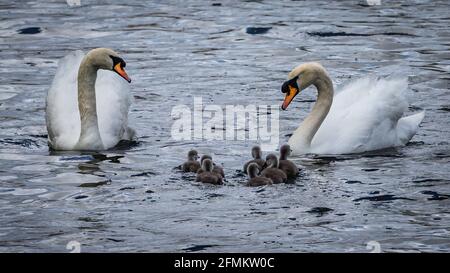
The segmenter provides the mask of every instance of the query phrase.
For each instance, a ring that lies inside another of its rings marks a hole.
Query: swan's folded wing
[[[127,132],[128,130],[128,113],[131,101],[129,84],[118,75],[111,71],[99,70],[96,84],[97,110],[100,132],[105,148],[110,148],[114,146],[122,139],[129,137]]]
[[[405,95],[407,88],[407,79],[402,78],[392,79],[378,79],[371,77],[367,77],[355,81],[346,86],[334,97],[333,104],[329,113],[313,139],[311,148],[312,152],[323,153],[332,153],[336,154],[347,153],[360,152],[394,146],[397,146],[398,139],[396,129],[398,121],[406,110],[408,105]]]
[[[73,147],[78,140],[80,129],[80,120],[77,101],[77,76],[79,66],[84,56],[83,52],[78,50],[70,53],[58,62],[58,67],[51,86],[47,94],[46,105],[46,121],[50,145],[56,149],[69,149]]]

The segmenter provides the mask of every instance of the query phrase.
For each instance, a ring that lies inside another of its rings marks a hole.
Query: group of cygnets
[[[299,175],[299,170],[295,163],[287,159],[291,152],[290,146],[286,144],[280,147],[280,154],[279,159],[275,154],[271,153],[267,155],[265,161],[262,157],[262,152],[260,146],[254,146],[251,151],[253,159],[245,163],[243,170],[248,176],[247,186],[259,186],[276,184],[281,183],[286,183],[290,179],[294,179]],[[224,174],[223,168],[213,163],[211,155],[203,155],[198,162],[199,156],[197,150],[192,150],[188,152],[188,160],[181,165],[182,172],[192,172],[197,174],[196,181],[218,185],[223,184]]]

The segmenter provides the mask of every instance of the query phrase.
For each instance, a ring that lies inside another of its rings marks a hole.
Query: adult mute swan
[[[424,111],[407,117],[402,117],[408,106],[405,96],[408,84],[406,79],[389,79],[364,78],[353,82],[346,86],[334,96],[333,85],[325,69],[319,63],[305,63],[292,70],[288,76],[288,80],[282,86],[282,92],[286,94],[281,108],[285,111],[297,94],[311,85],[316,86],[318,93],[317,100],[311,112],[294,132],[288,142],[294,154],[316,153],[321,154],[338,154],[355,153],[403,145],[407,143],[414,135],[424,117]]]
[[[82,51],[76,51],[63,58],[59,63],[52,85],[47,94],[46,107],[46,121],[48,133],[49,145],[54,150],[104,150],[113,147],[122,139],[131,140],[134,136],[134,131],[128,127],[127,123],[130,100],[128,85],[114,74],[103,70],[114,71],[127,81],[131,81],[124,69],[126,63],[117,53],[110,49],[104,48],[97,48],[90,51],[85,55]]]

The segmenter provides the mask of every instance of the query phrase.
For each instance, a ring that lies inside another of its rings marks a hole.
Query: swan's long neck
[[[88,149],[103,149],[103,143],[100,136],[96,106],[95,84],[97,76],[97,70],[99,69],[91,64],[88,58],[84,58],[80,66],[78,73],[78,106],[80,115],[81,129],[78,144],[79,148]]]
[[[318,97],[316,102],[311,112],[304,120],[297,129],[289,141],[289,144],[294,147],[300,147],[296,148],[297,152],[307,152],[311,145],[314,136],[320,127],[322,123],[326,117],[331,107],[333,99],[333,87],[332,82],[328,75],[323,72],[319,76],[315,82],[312,84],[316,86],[318,93]],[[299,148],[305,150],[301,151],[298,151]]]

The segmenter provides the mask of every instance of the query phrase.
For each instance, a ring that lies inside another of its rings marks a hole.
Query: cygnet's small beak
[[[123,68],[121,64],[122,63],[118,63],[114,66],[113,70],[130,83],[131,81],[131,79],[127,74]]]

